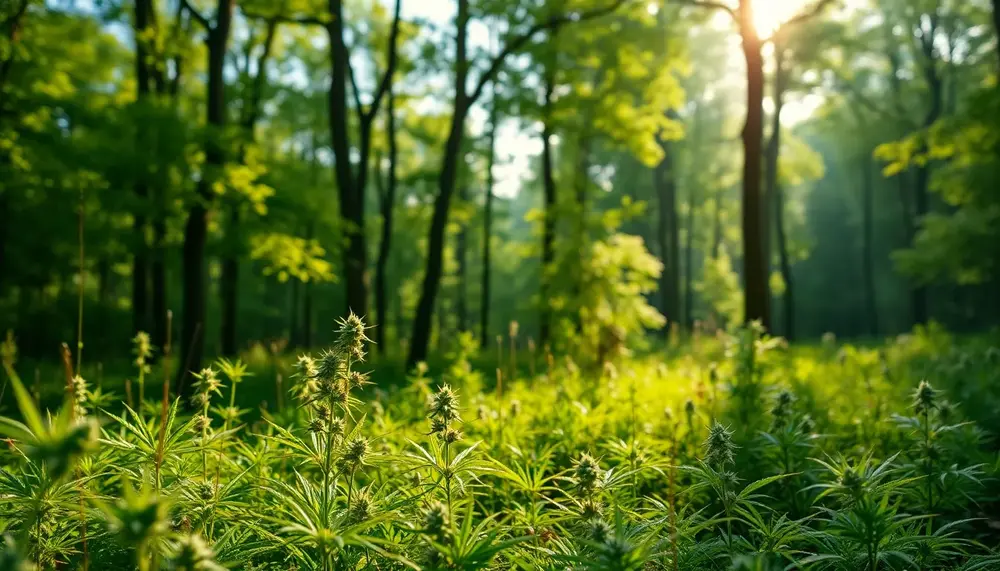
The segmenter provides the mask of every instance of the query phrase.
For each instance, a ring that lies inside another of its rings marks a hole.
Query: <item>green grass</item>
[[[160,364],[144,375],[145,404],[136,413],[121,403],[126,375],[136,399],[137,370],[128,362],[105,367],[99,392],[94,368],[83,367],[89,384],[76,383],[75,407],[33,415],[32,383],[5,382],[8,417],[0,426],[11,441],[0,454],[0,527],[8,537],[0,569],[20,561],[44,568],[233,569],[818,569],[999,569],[997,420],[1000,409],[1000,350],[987,339],[956,339],[935,328],[864,348],[830,343],[789,348],[750,329],[722,339],[701,339],[598,366],[585,356],[548,358],[524,349],[475,355],[470,343],[461,343],[444,360],[408,379],[396,361],[366,362],[360,322],[347,320],[336,346],[303,360],[256,351],[202,372],[192,400],[160,403]],[[58,368],[39,369],[44,406],[54,408],[65,390]]]

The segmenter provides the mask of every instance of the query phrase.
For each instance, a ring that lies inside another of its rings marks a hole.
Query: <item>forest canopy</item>
[[[994,325],[1000,314],[1000,230],[996,2],[915,0],[639,1],[257,0],[5,0],[0,18],[0,327],[16,332],[23,354],[50,355],[59,342],[74,340],[81,311],[88,350],[102,356],[143,330],[161,347],[169,335],[193,370],[206,354],[232,355],[254,342],[282,339],[291,348],[326,342],[331,320],[352,310],[375,324],[376,351],[418,362],[447,347],[458,332],[471,331],[485,348],[513,322],[539,346],[566,349],[659,330],[716,329],[755,319],[787,339],[894,334],[933,320],[962,331]]]

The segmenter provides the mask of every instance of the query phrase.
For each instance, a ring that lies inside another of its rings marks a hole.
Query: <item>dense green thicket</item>
[[[581,367],[569,359],[544,364],[536,353],[505,353],[496,378],[470,366],[474,343],[458,347],[446,372],[432,380],[423,366],[405,385],[368,387],[363,323],[354,316],[340,323],[336,344],[319,355],[300,357],[297,377],[282,388],[286,395],[259,420],[233,405],[251,387],[246,366],[224,360],[199,373],[191,403],[164,400],[151,388],[134,409],[77,377],[69,387],[72,400],[56,415],[40,414],[29,391],[16,379],[11,345],[5,349],[7,386],[17,397],[21,420],[1,419],[7,440],[0,481],[0,511],[7,539],[2,556],[7,568],[68,568],[217,569],[220,564],[247,569],[459,568],[464,569],[995,569],[1000,563],[996,536],[997,472],[998,349],[978,342],[957,342],[939,330],[925,330],[871,350],[828,342],[819,347],[794,349],[751,328],[721,339],[698,339],[671,358],[619,357],[600,368]],[[145,368],[148,347],[139,345],[139,380],[156,376]],[[539,370],[536,376],[504,377],[524,364]]]

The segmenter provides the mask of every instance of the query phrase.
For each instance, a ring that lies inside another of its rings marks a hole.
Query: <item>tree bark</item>
[[[189,372],[201,368],[204,345],[204,330],[206,295],[204,251],[207,237],[207,210],[212,201],[211,179],[223,168],[226,158],[220,139],[226,120],[225,80],[224,76],[225,58],[232,20],[233,0],[218,0],[214,25],[192,11],[192,16],[202,23],[208,32],[207,91],[207,124],[215,131],[205,144],[205,169],[197,187],[197,196],[189,210],[184,232],[183,261],[183,311],[182,334],[180,339],[182,368],[178,371],[178,388],[190,392]]]
[[[241,208],[239,199],[233,199],[229,205],[228,246],[222,265],[220,292],[222,309],[221,338],[221,353],[227,357],[237,354],[237,341],[236,337],[238,309],[239,260],[243,253],[240,240]],[[261,52],[256,61],[256,73],[251,79],[250,92],[245,96],[241,124],[244,137],[240,150],[240,161],[245,163],[247,147],[255,141],[255,128],[261,113],[260,108],[266,76],[266,68],[277,31],[278,20],[273,18],[266,23],[266,30]],[[255,47],[251,42],[247,49],[247,74],[251,73],[249,64],[251,50]]]
[[[468,254],[468,236],[469,226],[467,222],[462,224],[456,239],[455,253],[457,260],[456,307],[457,329],[460,333],[468,330],[468,306],[467,302],[468,282],[467,262]],[[459,190],[459,200],[465,203],[469,201],[469,190],[467,185],[463,184]]]
[[[775,62],[774,111],[772,116],[771,135],[768,145],[766,174],[767,180],[763,211],[767,211],[767,203],[773,200],[781,276],[786,285],[783,300],[784,335],[789,341],[794,340],[794,300],[784,224],[783,192],[779,179],[779,160],[781,148],[781,114],[783,110],[787,79],[784,67],[784,47],[778,37],[774,43]],[[765,273],[770,274],[769,261],[770,257],[767,237],[765,233]],[[766,232],[769,225],[765,217],[762,226]]]
[[[992,8],[993,21],[995,32],[998,37],[1000,37],[1000,0],[992,0],[993,10]],[[996,47],[998,58],[998,63],[1000,63],[1000,43],[999,41]]]
[[[401,0],[396,1],[389,41],[388,66],[377,88],[368,110],[363,109],[351,66],[350,55],[346,42],[342,0],[329,0],[330,21],[326,26],[329,38],[331,69],[329,100],[329,119],[333,151],[335,156],[334,170],[337,186],[341,217],[345,220],[347,245],[343,252],[346,299],[345,315],[350,312],[364,316],[367,312],[369,278],[368,273],[365,213],[365,194],[371,145],[371,133],[383,96],[387,93],[396,66]],[[356,170],[351,166],[351,150],[348,119],[349,107],[347,96],[348,80],[353,86],[360,133],[357,147],[358,163]]]
[[[664,331],[668,331],[671,323],[681,321],[679,287],[680,274],[679,267],[679,234],[677,210],[676,175],[674,165],[674,146],[667,141],[660,141],[660,145],[664,152],[663,160],[654,168],[654,189],[657,197],[658,215],[658,228],[656,233],[663,267],[660,277],[660,285],[663,313],[667,320]]]
[[[467,36],[469,16],[468,0],[458,0],[456,48],[454,110],[438,183],[439,191],[435,198],[429,235],[427,265],[412,330],[410,350],[407,360],[407,370],[426,359],[433,314],[443,268],[444,240],[451,198],[454,191],[466,116],[468,112],[468,97],[466,86],[468,74],[467,47]]]
[[[755,28],[750,0],[741,0],[738,14],[742,43],[742,48],[747,68],[747,115],[742,135],[744,151],[742,194],[742,229],[744,253],[744,317],[746,322],[759,321],[767,331],[771,329],[768,287],[763,247],[764,233],[762,226],[761,166],[763,132],[763,100],[764,82],[762,45]]]
[[[688,193],[688,206],[685,225],[686,229],[685,254],[684,275],[684,293],[685,297],[684,306],[684,314],[685,324],[688,331],[693,331],[694,327],[693,310],[694,299],[693,284],[693,267],[694,233],[695,187],[691,183]]]
[[[489,320],[491,297],[491,250],[493,203],[494,198],[493,193],[494,180],[493,169],[495,161],[495,149],[498,115],[496,97],[496,86],[494,81],[490,109],[489,121],[490,127],[488,138],[489,151],[488,151],[484,208],[483,237],[483,261],[481,284],[480,322],[480,345],[484,350],[490,346],[489,331]]]
[[[943,105],[943,82],[937,67],[935,42],[938,22],[938,15],[936,11],[930,18],[930,31],[921,34],[921,46],[924,59],[922,67],[929,91],[930,103],[922,125],[926,131],[941,117]],[[929,185],[931,169],[930,163],[927,161],[917,167],[914,184],[914,213],[915,217],[914,234],[911,239],[915,237],[915,227],[918,227],[929,209]],[[915,324],[925,324],[929,319],[928,302],[928,289],[926,284],[917,283],[912,291],[913,316]],[[928,145],[924,142],[922,150],[926,151]]]
[[[383,219],[382,232],[376,266],[375,290],[377,325],[375,331],[375,340],[380,352],[385,352],[385,331],[389,322],[387,292],[386,294],[387,267],[391,252],[391,241],[393,233],[393,225],[397,179],[396,170],[398,153],[397,149],[395,107],[395,93],[390,85],[387,100],[387,134],[389,146],[388,171],[385,194],[380,193],[381,214]],[[376,172],[380,173],[382,165],[378,165]]]
[[[134,188],[137,205],[133,210],[132,234],[135,241],[132,264],[132,282],[131,293],[132,315],[132,332],[149,331],[149,249],[146,241],[147,219],[150,192],[147,175],[148,169],[142,168]],[[136,0],[134,12],[134,29],[136,45],[136,54],[135,58],[137,89],[137,102],[140,107],[148,104],[152,90],[153,75],[150,68],[150,61],[154,56],[147,47],[148,41],[140,38],[147,29],[153,29],[155,22],[155,13],[151,0]],[[143,124],[139,126],[140,131],[137,143],[138,148],[148,148],[148,134]]]
[[[554,160],[552,146],[553,127],[552,118],[553,97],[555,86],[555,71],[553,63],[547,63],[545,67],[542,134],[542,170],[544,201],[542,245],[542,258],[540,298],[541,307],[539,340],[543,347],[550,342],[552,317],[549,302],[551,287],[551,276],[555,257],[554,248],[555,236],[557,195],[556,182],[554,176]]]
[[[313,280],[308,280],[304,285],[302,309],[302,332],[301,336],[302,342],[302,346],[308,349],[312,347],[313,341],[313,312],[312,308],[313,302]],[[313,238],[315,222],[310,220],[307,227],[306,240],[310,242]]]
[[[863,213],[862,246],[863,270],[865,289],[865,298],[868,316],[869,333],[873,336],[878,335],[879,327],[877,296],[874,269],[873,237],[874,225],[874,202],[873,179],[875,167],[871,151],[864,157],[864,166],[862,192]]]

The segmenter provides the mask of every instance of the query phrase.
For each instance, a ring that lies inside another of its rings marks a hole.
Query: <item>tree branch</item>
[[[210,32],[212,28],[210,21],[197,10],[190,2],[190,0],[181,0],[181,5],[185,8],[195,21],[196,21],[204,28],[206,32]]]
[[[312,16],[301,16],[291,17],[278,14],[268,14],[250,11],[241,8],[244,16],[249,19],[256,19],[268,21],[273,20],[280,24],[291,24],[307,26],[325,26],[327,22],[318,17]]]
[[[353,67],[349,59],[349,50],[345,49],[348,53],[348,58],[346,62],[347,70],[352,92],[353,92],[357,115],[362,121],[361,127],[364,128],[364,120],[366,116],[363,110],[363,105],[360,96],[360,91],[357,84]]]
[[[774,41],[775,37],[794,27],[819,15],[828,6],[834,3],[837,0],[819,0],[811,9],[798,14],[780,25],[776,31],[761,43],[764,44]]]
[[[713,10],[720,10],[729,14],[734,20],[738,18],[735,9],[721,2],[710,0],[679,0],[681,4]]]
[[[507,42],[502,49],[492,60],[486,72],[481,75],[474,90],[465,102],[467,106],[471,106],[481,96],[486,84],[490,82],[499,71],[508,56],[518,51],[537,34],[543,31],[556,29],[568,23],[581,22],[601,17],[613,13],[631,0],[614,0],[610,5],[582,12],[571,12],[551,17],[534,25],[524,33],[515,37]]]
[[[378,112],[382,99],[389,88],[396,69],[398,56],[397,48],[400,24],[401,4],[401,0],[396,0],[388,45],[388,59],[386,71],[382,78],[374,96],[372,104],[366,117],[362,117],[363,120],[372,121]]]

